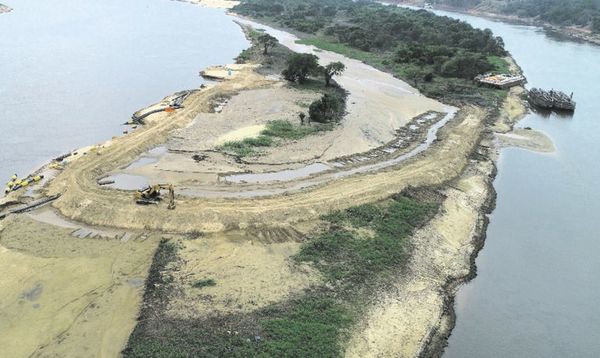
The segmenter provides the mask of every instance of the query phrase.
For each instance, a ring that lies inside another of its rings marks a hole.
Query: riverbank
[[[1,4],[0,5],[0,14],[4,13],[8,13],[8,12],[12,11],[12,8],[9,7],[5,5]]]
[[[583,41],[597,45],[600,45],[600,34],[595,34],[586,28],[570,26],[572,27],[559,26],[533,18],[525,18],[492,12],[488,10],[475,8],[471,9],[466,9],[447,5],[435,4],[431,9],[447,11],[471,15],[488,19],[495,21],[499,21],[519,25],[533,26],[542,28],[549,33],[553,33],[562,36],[566,37],[572,40]],[[383,1],[386,3],[423,7],[427,1],[420,0],[406,1]]]
[[[600,45],[600,34],[594,34],[589,29],[578,27],[569,27],[559,26],[533,18],[525,18],[483,11],[475,10],[462,10],[448,6],[435,6],[436,9],[465,13],[470,15],[482,17],[496,21],[500,21],[514,24],[539,27],[550,33],[553,33],[564,36],[572,40],[585,41],[596,45]]]
[[[268,193],[257,197],[229,199],[204,193],[195,198],[177,194],[177,210],[168,212],[163,205],[143,207],[134,204],[131,191],[102,188],[97,182],[106,175],[134,163],[147,152],[192,132],[195,123],[203,130],[212,130],[230,121],[228,115],[257,112],[257,118],[274,111],[265,98],[279,98],[277,108],[293,108],[284,112],[291,119],[304,105],[302,99],[314,99],[314,93],[306,98],[285,96],[276,97],[277,93],[302,92],[290,88],[278,79],[257,73],[253,67],[244,67],[228,80],[192,93],[183,103],[184,109],[153,114],[145,126],[105,144],[100,152],[90,152],[69,163],[43,190],[46,195],[63,194],[53,205],[68,222],[86,222],[93,230],[106,226],[121,231],[137,233],[135,241],[148,242],[136,271],[108,285],[121,287],[129,279],[137,289],[126,295],[131,303],[116,324],[121,328],[108,355],[114,355],[130,328],[140,291],[139,280],[148,269],[150,253],[165,239],[175,246],[178,256],[157,271],[150,270],[151,278],[147,280],[146,295],[152,295],[152,286],[164,277],[175,283],[173,290],[145,299],[144,307],[176,323],[182,320],[193,323],[214,318],[213,326],[230,333],[225,345],[236,341],[236,320],[220,320],[219,314],[240,314],[258,310],[299,295],[307,288],[324,281],[312,265],[296,265],[291,259],[300,252],[307,237],[322,225],[321,214],[386,201],[392,195],[411,187],[432,187],[444,196],[439,213],[411,237],[414,246],[407,273],[393,290],[376,291],[375,303],[364,309],[367,313],[344,348],[348,355],[367,356],[379,353],[423,355],[443,340],[452,325],[450,300],[457,284],[473,273],[473,257],[481,244],[486,222],[485,213],[490,207],[490,182],[494,172],[491,128],[496,122],[496,113],[489,109],[472,106],[464,107],[437,131],[433,141],[417,154],[384,169],[368,171],[310,187],[296,187],[284,194]],[[412,116],[421,115],[432,109],[447,110],[446,106],[422,97],[406,83],[343,56],[298,46],[288,33],[268,30],[285,44],[302,52],[309,50],[326,61],[339,59],[349,64],[349,71],[338,80],[350,90],[349,114],[340,127],[333,131],[331,159],[372,149],[394,138],[396,129],[410,125]],[[77,338],[93,341],[108,334],[91,335],[77,325],[67,325],[73,318],[69,316],[41,339],[40,354],[60,352],[84,345]],[[19,216],[3,223],[0,240],[7,256],[22,248],[13,245],[14,239],[32,226],[30,222],[21,222]],[[164,170],[187,175],[188,185],[194,185],[204,164],[192,158],[199,150],[183,151],[188,165]],[[98,307],[95,291],[83,299],[72,297],[84,307],[70,309],[76,320]],[[220,140],[239,136],[236,128],[224,127],[209,150],[214,151]],[[65,271],[77,272],[79,265],[49,273],[69,288],[69,280],[62,280]],[[505,123],[514,123],[517,100],[511,96]],[[73,246],[73,230],[64,230],[65,247],[85,251]],[[233,159],[216,152],[219,157],[205,167],[225,162],[235,166]],[[286,147],[274,148],[272,154],[279,155],[302,142],[285,142]],[[99,313],[123,302],[108,296]],[[36,298],[40,290],[35,284],[19,299]],[[364,85],[351,83],[368,76],[373,82],[363,94]],[[50,289],[52,299],[62,300],[60,284]],[[12,300],[20,281],[10,282],[10,289],[5,290]],[[131,235],[106,240],[112,244],[129,242]],[[371,120],[370,112],[390,121],[384,124]],[[229,184],[229,191],[240,190],[241,185]],[[383,106],[386,110],[379,113],[368,110]],[[360,233],[368,239],[372,233],[365,229]],[[298,182],[279,184],[289,189]],[[251,123],[236,123],[247,130]],[[2,269],[9,274],[16,264]],[[302,158],[294,165],[311,163]],[[94,245],[95,241],[86,239],[85,244]],[[415,136],[417,145],[424,136]],[[35,245],[28,244],[28,250],[34,250]],[[38,346],[33,342],[24,349]],[[1,330],[9,332],[15,325]],[[57,344],[68,337],[62,347]],[[48,310],[49,318],[57,315]]]

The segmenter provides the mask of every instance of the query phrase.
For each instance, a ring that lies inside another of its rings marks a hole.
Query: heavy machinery
[[[154,185],[151,185],[142,189],[138,190],[134,195],[135,202],[140,205],[144,205],[157,204],[162,200],[161,195],[161,190],[168,190],[168,209],[171,210],[175,209],[175,200],[174,189],[173,185],[169,184],[158,184]]]

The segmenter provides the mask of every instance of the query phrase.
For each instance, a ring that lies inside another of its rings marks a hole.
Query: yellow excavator
[[[175,209],[175,200],[174,189],[173,185],[169,184],[158,184],[154,185],[151,185],[142,189],[137,191],[134,195],[135,202],[140,205],[158,204],[158,202],[162,200],[161,195],[161,190],[168,190],[168,209],[171,210]]]

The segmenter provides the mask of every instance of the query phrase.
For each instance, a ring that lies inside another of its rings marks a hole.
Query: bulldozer
[[[161,193],[162,190],[168,190],[168,209],[171,210],[175,209],[175,200],[174,189],[173,185],[169,184],[157,184],[148,186],[135,192],[134,197],[136,203],[140,205],[145,205],[158,204],[162,200]]]

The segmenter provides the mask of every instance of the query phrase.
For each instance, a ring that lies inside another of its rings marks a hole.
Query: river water
[[[543,155],[517,149],[503,149],[499,163],[499,174],[494,184],[498,194],[497,207],[492,215],[485,247],[477,259],[478,277],[460,289],[456,302],[457,324],[450,339],[445,357],[600,357],[600,189],[600,84],[600,47],[562,40],[533,27],[506,24],[460,14],[437,12],[467,21],[476,27],[489,28],[505,39],[506,46],[523,69],[530,86],[574,91],[578,106],[574,117],[531,114],[519,124],[544,131],[552,138],[557,149],[555,153]],[[78,147],[102,141],[120,133],[131,113],[175,91],[200,86],[197,71],[209,65],[229,62],[248,44],[237,27],[221,10],[203,9],[182,3],[163,0],[105,0],[98,2],[71,0],[16,0],[9,4],[16,10],[0,17],[0,180],[16,172],[23,175],[53,157]]]
[[[464,20],[476,27],[492,29],[495,34],[503,37],[507,48],[524,71],[529,87],[552,88],[574,93],[577,109],[574,116],[530,114],[519,124],[543,131],[553,139],[557,150],[551,154],[540,154],[513,148],[503,149],[498,165],[499,173],[494,184],[498,194],[497,207],[491,216],[485,246],[477,259],[478,275],[472,282],[460,288],[456,302],[457,322],[444,357],[600,357],[600,51],[600,47],[561,39],[534,27],[508,24],[460,14],[436,11],[436,13]]]
[[[179,90],[197,88],[203,81],[198,75],[198,71],[210,65],[228,63],[248,44],[239,28],[223,10],[202,8],[182,2],[163,0],[113,0],[91,1],[69,0],[13,0],[9,5],[15,10],[0,17],[0,183],[14,173],[24,176],[50,159],[76,148],[104,141],[122,133],[122,123],[127,121],[133,112]]]

